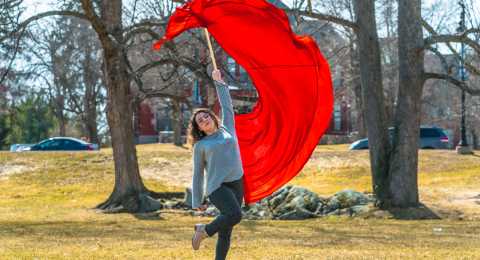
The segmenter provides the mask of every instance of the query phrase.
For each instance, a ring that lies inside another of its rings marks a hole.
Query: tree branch
[[[311,12],[311,16],[309,11],[304,11],[286,8],[281,8],[285,13],[294,14],[298,14],[309,17],[318,19],[319,20],[328,21],[345,26],[351,28],[356,31],[359,29],[358,25],[354,22],[349,21],[344,19],[333,16],[320,13]]]
[[[25,21],[18,25],[18,27],[6,34],[0,38],[0,42],[2,42],[6,39],[10,37],[14,34],[20,29],[27,27],[31,22],[38,20],[42,18],[50,16],[59,15],[73,16],[81,19],[88,20],[88,17],[84,14],[68,11],[49,11],[51,12],[47,12],[36,15],[31,17]]]
[[[467,37],[462,35],[435,35],[437,36],[432,36],[425,39],[424,38],[424,42],[426,45],[430,45],[435,44],[441,42],[445,43],[456,42],[464,43],[472,47],[476,52],[480,54],[480,45],[474,41]]]
[[[152,29],[148,27],[136,27],[127,31],[127,34],[125,38],[125,42],[127,42],[131,39],[136,35],[142,33],[146,33],[150,35],[153,39],[158,40],[158,41],[162,39],[162,37]]]
[[[91,0],[80,0],[81,4],[86,16],[87,16],[87,19],[91,24],[93,28],[96,32],[102,44],[105,51],[116,51],[116,46],[112,49],[113,48],[109,48],[110,44],[114,39],[116,43],[116,41],[113,36],[110,35],[105,26],[96,12],[95,9],[90,1]]]
[[[158,23],[146,21],[147,22],[143,22],[135,24],[129,27],[123,29],[122,31],[128,31],[139,27],[150,26],[154,27],[159,26],[163,26],[168,25],[168,21],[166,22],[160,22]]]
[[[458,53],[452,46],[450,43],[451,42],[445,42],[449,49],[450,49],[457,59],[461,60],[464,65],[466,66],[477,75],[480,75],[480,71],[477,70],[475,66],[474,66],[463,58]],[[425,27],[428,32],[434,36],[438,36],[438,33],[423,19],[422,18],[422,23],[423,27]],[[467,31],[463,33],[465,33],[469,31],[468,29]]]
[[[480,89],[475,90],[467,85],[461,81],[458,80],[451,76],[445,74],[429,73],[425,73],[425,80],[430,79],[439,79],[444,80],[454,85],[468,93],[473,96],[477,96],[480,95]]]
[[[436,49],[429,45],[425,45],[420,48],[427,50],[428,50],[436,54],[440,59],[444,68],[447,73],[451,73],[449,71],[449,67],[444,56]]]
[[[22,3],[23,1],[14,0],[11,0],[7,1],[3,2],[5,3],[0,3],[0,8],[10,8],[15,7]],[[12,5],[9,5],[14,2],[15,2],[17,2]]]

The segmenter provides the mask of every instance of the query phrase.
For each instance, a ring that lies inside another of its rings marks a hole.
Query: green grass
[[[208,223],[212,218],[201,219],[184,215],[180,212],[171,211],[160,213],[103,215],[88,209],[108,198],[114,186],[114,173],[112,151],[106,149],[98,152],[0,153],[0,257],[4,259],[214,259],[215,238],[207,240],[200,251],[192,251],[190,243],[194,224],[201,222]],[[479,198],[475,198],[480,192],[480,160],[478,156],[461,156],[452,151],[420,151],[419,176],[420,199],[427,209],[413,208],[366,212],[351,218],[337,217],[299,221],[243,221],[235,227],[229,259],[454,259],[478,259],[480,255],[480,211]],[[371,192],[371,182],[368,151],[348,151],[348,145],[318,146],[304,170],[288,184],[303,186],[316,192],[321,196],[329,196],[345,188],[351,188],[363,192]],[[191,178],[191,156],[187,149],[166,145],[137,146],[140,169],[145,185],[154,191],[182,191]],[[441,220],[417,220],[437,215]],[[434,232],[433,228],[442,227],[443,232]],[[168,176],[176,180],[170,183]]]

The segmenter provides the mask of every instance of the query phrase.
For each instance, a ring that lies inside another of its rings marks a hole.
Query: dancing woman
[[[222,80],[219,70],[212,72],[223,113],[222,122],[220,126],[217,116],[209,109],[196,109],[192,114],[188,131],[188,141],[193,151],[193,195],[192,208],[204,212],[208,206],[203,205],[204,193],[204,168],[207,172],[206,179],[206,195],[216,208],[220,211],[220,215],[208,225],[199,224],[195,225],[195,234],[192,240],[193,250],[198,250],[202,241],[218,233],[216,248],[216,259],[225,259],[230,246],[230,239],[233,227],[241,221],[242,217],[241,206],[243,202],[243,170],[239,147],[235,129],[234,113],[228,87]]]

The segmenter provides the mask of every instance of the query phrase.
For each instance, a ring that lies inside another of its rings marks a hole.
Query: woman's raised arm
[[[213,79],[215,80],[215,84],[216,86],[220,104],[222,108],[222,112],[223,114],[222,119],[222,123],[229,132],[236,136],[235,127],[235,123],[234,114],[231,97],[230,98],[229,88],[227,84],[223,82],[220,71],[216,71],[212,72]]]

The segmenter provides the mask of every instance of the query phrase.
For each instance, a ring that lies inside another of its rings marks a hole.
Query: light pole
[[[199,90],[198,81],[199,79],[197,74],[195,77],[195,82],[194,97],[194,101],[195,107],[199,107],[200,103],[201,105],[201,100]],[[194,51],[193,59],[198,62],[199,61],[198,56],[198,49],[197,47]]]
[[[465,100],[466,94],[464,90],[462,90],[461,109],[461,140],[458,145],[456,149],[457,153],[464,154],[468,154],[473,153],[467,142],[466,137],[466,124],[465,126],[466,117]],[[460,25],[457,29],[457,33],[461,33],[466,30],[465,21],[465,8],[464,3],[460,2],[462,9]],[[462,60],[460,60],[459,63],[460,66],[459,71],[460,81],[465,82],[466,77],[466,73],[464,69]],[[461,43],[461,52],[460,56],[465,60],[465,47],[464,43]]]
[[[350,112],[351,104],[348,100],[347,102],[347,136],[350,136],[351,132],[351,117]]]

